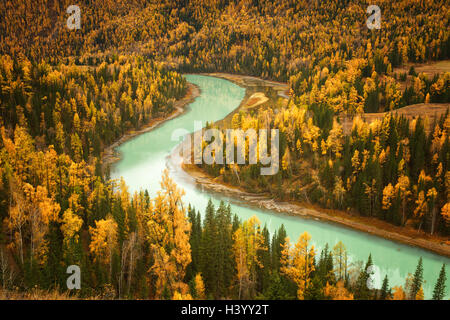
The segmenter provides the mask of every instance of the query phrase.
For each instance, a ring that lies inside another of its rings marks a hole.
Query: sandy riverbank
[[[103,166],[105,167],[119,160],[120,158],[115,149],[120,145],[136,136],[152,130],[163,123],[176,117],[182,114],[186,111],[186,106],[194,101],[201,93],[200,88],[194,84],[187,82],[188,87],[187,92],[183,98],[174,102],[174,111],[166,117],[160,117],[152,119],[149,123],[145,125],[139,130],[131,130],[126,133],[118,140],[106,148],[103,153]]]
[[[356,216],[343,211],[323,209],[316,206],[293,202],[280,202],[275,200],[264,194],[258,194],[247,192],[245,189],[226,184],[210,176],[202,169],[194,165],[182,164],[182,169],[195,179],[196,183],[211,191],[217,192],[240,199],[253,206],[297,216],[301,216],[305,218],[312,218],[339,224],[353,229],[369,233],[380,237],[429,250],[443,256],[450,257],[450,243],[449,239],[437,236],[430,236],[429,234],[415,230],[410,227],[399,227],[375,218]],[[234,82],[239,85],[245,87],[245,81],[250,77],[244,76],[221,74],[209,74],[209,75],[227,79]],[[233,113],[237,112],[248,104],[249,95],[246,96],[240,105]],[[268,86],[274,85],[278,87],[281,84],[267,81]]]

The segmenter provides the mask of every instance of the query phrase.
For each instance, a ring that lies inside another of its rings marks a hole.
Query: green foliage
[[[356,282],[355,289],[355,299],[364,300],[369,300],[371,297],[371,293],[370,289],[367,284],[369,279],[370,278],[372,273],[370,267],[374,265],[373,264],[371,254],[370,254],[364,268],[360,273]]]
[[[382,286],[379,297],[380,300],[386,300],[390,298],[392,294],[389,285],[388,275],[387,277],[387,274],[383,280]]]
[[[440,271],[439,276],[436,283],[433,291],[433,295],[432,299],[435,300],[440,300],[444,299],[446,286],[446,278],[447,280],[446,273],[445,265],[444,263]]]

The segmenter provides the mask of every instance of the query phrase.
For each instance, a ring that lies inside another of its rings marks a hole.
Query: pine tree
[[[286,276],[296,283],[297,287],[297,295],[298,299],[303,300],[305,297],[306,290],[310,284],[312,274],[315,270],[315,263],[314,259],[315,255],[315,250],[313,245],[310,245],[311,236],[306,232],[299,236],[299,238],[296,244],[292,248],[289,241],[286,241],[282,252],[281,263],[282,265],[280,271]]]
[[[423,266],[422,257],[420,257],[417,267],[412,280],[411,290],[409,294],[410,294],[410,299],[414,300],[417,294],[422,286],[423,282]]]
[[[217,226],[217,246],[218,250],[217,257],[217,267],[216,271],[217,275],[217,293],[219,297],[224,297],[228,294],[227,290],[231,285],[233,278],[235,267],[233,256],[232,247],[233,245],[231,217],[231,209],[229,205],[227,207],[222,200],[216,212]]]
[[[275,232],[272,238],[272,261],[273,269],[277,272],[281,271],[280,270],[280,260],[282,253],[283,247],[285,243],[287,235],[284,225],[281,225],[279,229]]]
[[[200,213],[197,214],[196,210],[189,205],[188,210],[188,217],[191,224],[190,244],[192,253],[191,252],[192,261],[187,268],[186,275],[186,279],[189,280],[196,276],[199,271],[200,265],[200,251],[202,231],[201,226],[201,218]]]
[[[263,268],[257,268],[257,290],[262,293],[266,287],[267,288],[270,281],[270,274],[273,269],[271,263],[271,254],[270,250],[259,250],[258,255],[258,260],[262,263]],[[268,249],[270,248],[270,234],[265,224],[262,233],[264,244],[263,246]]]
[[[312,279],[311,283],[310,284],[305,291],[305,292],[304,296],[305,300],[323,300],[324,298],[323,290],[323,286],[321,278],[317,275],[315,275]]]
[[[329,249],[328,243],[327,243],[321,253],[319,260],[317,264],[315,273],[321,280],[323,285],[324,285],[328,282],[334,284],[336,280],[335,279],[333,271],[333,257],[331,252]]]
[[[215,209],[213,204],[210,199],[206,208],[205,215],[203,223],[203,227],[201,245],[201,272],[204,278],[205,287],[207,292],[215,297],[217,291],[216,282],[217,284],[216,262],[217,260],[215,255],[217,251],[215,250],[217,238],[216,235],[216,228]]]
[[[388,276],[386,275],[383,281],[383,282],[380,295],[380,299],[382,300],[386,300],[390,298],[391,296],[391,290],[389,287],[389,283]]]
[[[433,291],[433,295],[432,299],[435,300],[441,300],[443,299],[445,295],[446,279],[447,279],[446,274],[445,264],[443,264],[438,278],[435,286]]]
[[[358,277],[356,284],[355,297],[355,299],[366,300],[370,299],[370,290],[367,285],[368,279],[371,277],[370,268],[373,264],[371,254],[369,254],[368,260],[365,266],[364,270],[362,270]]]

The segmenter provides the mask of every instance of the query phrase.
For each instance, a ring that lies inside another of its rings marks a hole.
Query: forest
[[[316,249],[308,232],[295,239],[289,239],[283,226],[273,234],[254,217],[242,222],[225,202],[216,208],[211,201],[203,214],[193,207],[165,171],[161,178],[161,191],[152,199],[146,191],[131,193],[124,180],[111,180],[104,159],[104,150],[122,137],[174,112],[174,103],[189,92],[183,73],[224,72],[289,83],[289,101],[286,105],[276,104],[233,115],[232,128],[279,128],[281,169],[275,176],[261,176],[259,164],[236,167],[225,165],[201,165],[201,169],[222,181],[255,192],[264,192],[281,201],[297,201],[366,216],[448,239],[450,235],[450,111],[431,119],[419,115],[412,119],[388,112],[416,104],[450,104],[450,72],[425,73],[415,71],[423,64],[450,59],[450,8],[444,0],[421,0],[377,1],[382,11],[382,29],[369,30],[366,25],[368,1],[359,0],[300,1],[292,0],[131,0],[78,0],[81,11],[81,30],[66,28],[68,0],[17,0],[0,2],[0,299],[19,294],[43,295],[52,291],[80,298],[116,299],[325,299],[334,300],[367,299],[424,300],[422,257],[401,286],[391,286],[386,274],[381,289],[370,287],[372,256],[368,253],[366,262],[349,262],[345,242]],[[66,293],[66,267],[77,264],[83,271],[81,291]],[[434,282],[433,299],[442,300],[448,293],[445,263]],[[364,121],[364,113],[387,113],[371,123]],[[345,121],[352,121],[349,130],[344,127]]]

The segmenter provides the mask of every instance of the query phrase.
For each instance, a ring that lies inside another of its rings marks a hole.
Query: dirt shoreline
[[[310,207],[307,205],[290,201],[286,202],[277,201],[264,194],[258,194],[249,192],[242,188],[226,184],[210,176],[203,170],[194,165],[182,164],[182,169],[192,177],[193,177],[196,183],[209,190],[231,196],[240,199],[253,206],[291,215],[306,218],[312,218],[338,224],[352,229],[364,232],[394,241],[428,250],[443,256],[450,258],[450,240],[435,236],[431,238],[428,234],[406,227],[400,227],[392,225],[384,221],[374,218],[354,216],[346,212]],[[226,79],[244,87],[246,86],[244,80],[249,76],[243,76],[213,73],[209,75]],[[245,98],[234,112],[238,112],[246,103],[249,97],[246,93]],[[269,86],[275,83],[271,81],[268,81]],[[262,81],[266,80],[258,79]]]
[[[387,239],[395,241],[412,246],[419,247],[450,258],[450,245],[445,244],[444,240],[440,243],[422,238],[419,233],[417,239],[405,233],[413,233],[418,231],[409,229],[404,231],[402,227],[391,225],[386,222],[377,219],[378,224],[386,225],[390,230],[367,224],[361,221],[366,217],[352,216],[344,212],[340,212],[333,215],[290,201],[282,202],[273,199],[264,194],[251,193],[241,188],[225,184],[215,179],[196,166],[192,165],[183,164],[182,169],[194,179],[196,183],[205,189],[239,199],[244,201],[248,204],[256,207],[287,214],[293,216],[298,216],[335,223],[355,230],[361,231]],[[366,220],[374,220],[377,218],[367,218]],[[329,211],[324,209],[323,211]]]
[[[200,89],[197,85],[187,82],[188,88],[186,93],[184,97],[174,102],[174,111],[167,117],[161,117],[153,119],[148,123],[138,130],[131,130],[127,132],[119,139],[112,144],[105,148],[102,155],[103,164],[103,170],[107,166],[117,162],[120,158],[115,149],[122,144],[127,141],[139,135],[152,130],[167,121],[179,116],[188,110],[187,109],[186,106],[193,102],[201,93]]]

